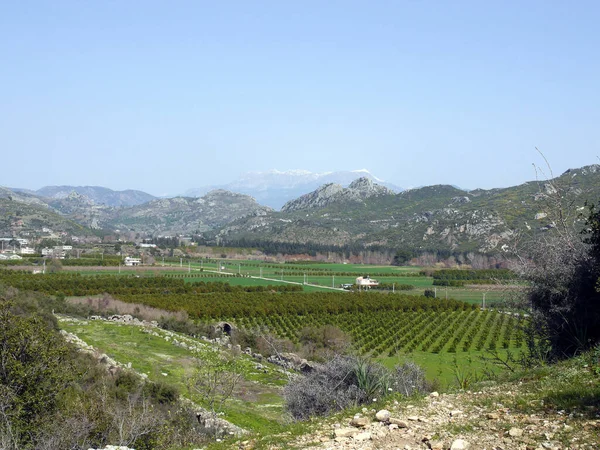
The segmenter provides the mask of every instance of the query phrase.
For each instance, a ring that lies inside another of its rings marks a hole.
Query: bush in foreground
[[[422,369],[414,363],[409,363],[396,367],[394,371],[390,371],[381,365],[364,358],[349,356],[338,356],[309,374],[292,380],[284,389],[284,396],[286,409],[295,419],[303,420],[316,415],[324,415],[347,408],[367,403],[395,392],[408,396],[418,393],[428,392],[429,388]]]
[[[535,356],[542,358],[549,354],[553,359],[571,357],[600,343],[600,293],[596,287],[600,276],[600,210],[596,206],[591,206],[581,234],[571,227],[561,226],[555,233],[549,234],[536,241],[529,252],[532,256],[531,260],[526,260],[519,268],[523,277],[529,282],[526,300],[532,309],[530,349]]]

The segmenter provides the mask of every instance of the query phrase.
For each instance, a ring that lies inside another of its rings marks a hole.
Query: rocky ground
[[[335,449],[411,449],[454,450],[471,449],[494,450],[543,450],[600,449],[600,420],[597,409],[570,413],[543,408],[543,400],[535,413],[527,414],[519,411],[523,408],[514,407],[523,402],[539,403],[538,397],[522,384],[491,386],[478,391],[466,391],[449,394],[432,393],[424,399],[405,404],[393,403],[387,411],[363,408],[362,413],[334,422],[324,423],[318,432],[300,437],[281,448]],[[240,447],[253,447],[252,442],[247,442]]]

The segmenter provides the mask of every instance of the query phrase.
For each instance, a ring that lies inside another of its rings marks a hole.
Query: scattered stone
[[[399,428],[408,428],[408,424],[404,421],[397,418],[390,417],[388,420],[389,423],[395,425]]]
[[[406,418],[410,421],[418,421],[419,419],[419,417],[417,416],[409,416]]]
[[[380,422],[388,422],[390,418],[391,413],[387,410],[383,409],[383,410],[378,411],[375,416],[376,420]]]
[[[339,428],[334,430],[334,434],[336,438],[341,438],[350,437],[354,436],[360,432],[355,428]]]
[[[514,427],[510,429],[508,433],[511,437],[521,437],[523,434],[523,430],[515,427]]]
[[[355,417],[351,420],[350,424],[351,426],[359,428],[364,428],[370,424],[370,420],[368,418],[364,417]]]
[[[354,437],[354,440],[357,441],[364,441],[371,440],[372,436],[370,432],[363,432],[358,434],[357,433]]]
[[[497,413],[488,413],[486,417],[490,420],[496,420],[500,419],[500,415]]]
[[[436,391],[432,392],[428,395],[431,397],[439,397],[439,393]]]
[[[457,439],[453,441],[451,445],[450,450],[466,450],[470,448],[470,443],[465,440],[461,439]]]
[[[438,440],[434,441],[430,441],[428,444],[429,448],[432,450],[444,450],[447,448],[446,447],[443,441],[439,441]]]
[[[464,413],[460,410],[453,410],[450,412],[450,416],[453,417],[457,417],[463,414]]]

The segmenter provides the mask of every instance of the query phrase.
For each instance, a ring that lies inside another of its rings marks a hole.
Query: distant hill
[[[353,171],[341,171],[321,173],[317,173],[301,170],[278,171],[274,170],[263,172],[248,172],[234,182],[216,186],[191,189],[185,192],[184,196],[200,196],[212,189],[219,188],[252,196],[260,203],[275,209],[279,209],[287,202],[310,192],[325,184],[333,183],[346,187],[355,180],[361,178],[367,178],[398,193],[402,188],[380,180],[366,170],[362,169]]]
[[[337,203],[342,203],[365,200],[374,197],[395,195],[395,192],[386,187],[375,184],[370,178],[364,177],[353,181],[346,189],[339,184],[331,183],[323,185],[313,192],[304,195],[294,200],[287,202],[282,208],[281,212],[292,212],[307,209],[320,208]]]
[[[55,233],[65,232],[75,236],[90,236],[94,234],[92,230],[54,211],[47,206],[36,202],[22,202],[6,197],[0,197],[0,236],[4,237],[16,235],[17,236],[33,236],[38,235],[44,227],[48,228]]]
[[[259,216],[272,212],[271,208],[259,205],[252,197],[223,190],[214,190],[199,198],[181,197],[166,199],[157,199],[145,204],[127,208],[113,209],[105,220],[106,224],[113,228],[131,230],[155,234],[186,234],[209,231],[222,226],[234,220],[247,216]]]
[[[35,195],[55,199],[62,199],[66,198],[74,192],[86,197],[95,203],[110,206],[133,206],[145,203],[157,198],[147,193],[136,190],[115,191],[108,188],[96,186],[47,186],[35,191]]]
[[[285,205],[281,212],[274,212],[258,217],[247,217],[224,226],[215,237],[218,241],[233,244],[241,242],[251,243],[255,242],[312,243],[319,245],[339,245],[381,246],[389,248],[434,249],[465,251],[504,252],[516,239],[545,232],[557,226],[557,217],[553,215],[557,202],[563,205],[566,221],[581,221],[579,214],[584,208],[585,201],[597,202],[600,198],[600,165],[593,165],[568,171],[550,182],[531,182],[503,189],[465,191],[449,185],[437,185],[408,190],[396,194],[374,184],[375,190],[368,188],[369,181],[359,181],[370,195],[333,185],[326,185]],[[562,188],[563,197],[554,191],[557,186]]]
[[[26,211],[29,218],[38,217],[37,224],[40,229],[43,225],[49,228],[56,227],[57,222],[64,221],[82,228],[129,231],[152,234],[185,234],[210,231],[220,227],[232,221],[248,215],[262,215],[272,211],[270,208],[259,205],[252,197],[222,190],[212,191],[200,198],[177,197],[168,199],[156,199],[136,206],[108,206],[104,204],[98,204],[88,197],[73,190],[67,195],[61,195],[67,191],[53,190],[55,197],[40,197],[22,192],[15,192],[6,188],[0,188],[0,199],[6,200],[5,204],[11,211]],[[8,220],[3,226],[7,231],[10,224]],[[65,226],[58,227],[62,230],[69,228]]]

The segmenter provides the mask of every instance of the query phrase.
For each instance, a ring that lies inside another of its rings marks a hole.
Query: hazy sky
[[[536,178],[531,163],[543,164],[534,147],[543,151],[557,175],[569,168],[600,162],[600,2],[596,1],[339,1],[105,1],[54,1],[4,2],[0,6],[0,145],[3,167],[0,185],[33,188],[56,184],[101,185],[115,189],[139,188],[153,194],[180,193],[189,188],[231,181],[247,170],[302,169],[318,172],[366,168],[378,177],[402,186],[448,183],[467,188],[508,186]]]

